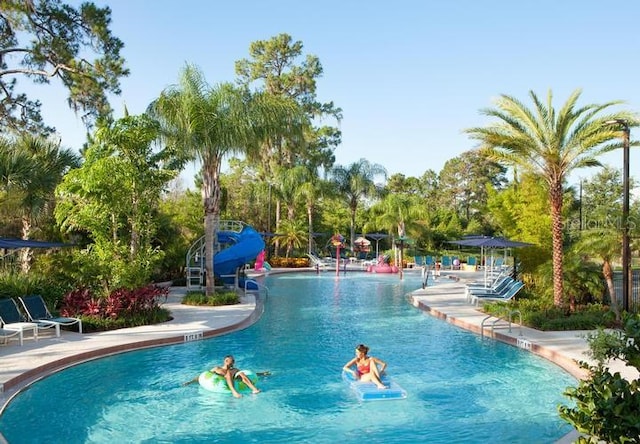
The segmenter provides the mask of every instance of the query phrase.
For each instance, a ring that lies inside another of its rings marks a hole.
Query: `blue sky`
[[[386,1],[326,0],[317,3],[300,0],[182,0],[114,0],[94,2],[112,9],[112,32],[126,44],[123,53],[132,74],[122,81],[122,94],[111,101],[119,118],[125,104],[130,113],[141,113],[164,88],[176,82],[180,71],[188,61],[202,68],[209,83],[235,80],[234,61],[248,57],[249,43],[285,33],[304,43],[304,53],[318,56],[325,71],[316,91],[320,101],[332,101],[343,110],[342,143],[335,151],[337,162],[345,166],[363,157],[385,166],[390,174],[399,173],[419,177],[429,168],[439,172],[447,160],[475,147],[475,142],[462,133],[463,129],[488,123],[478,110],[492,105],[492,99],[503,93],[527,102],[530,89],[544,97],[551,88],[558,108],[575,88],[583,89],[581,104],[625,100],[627,109],[640,113],[640,81],[638,65],[640,2],[624,0],[613,3],[589,0],[461,0],[457,1],[407,0]],[[80,122],[66,106],[64,90],[51,86],[32,89],[44,103],[45,120],[59,130],[64,146],[80,148],[86,133]],[[631,175],[640,179],[640,153],[631,152]],[[622,152],[610,153],[602,162],[621,169]],[[589,176],[593,171],[579,171],[572,175],[570,183]],[[183,175],[188,186],[193,167]]]

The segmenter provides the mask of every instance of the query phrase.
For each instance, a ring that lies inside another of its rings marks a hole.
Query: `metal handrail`
[[[203,279],[205,272],[205,258],[206,236],[203,235],[192,244],[186,255],[186,263],[187,285],[189,288],[191,285],[191,280],[192,272],[197,270],[199,271],[198,282],[198,288],[204,284]],[[214,244],[213,253],[214,255],[220,251],[220,245],[217,241],[217,232],[224,231],[239,233],[243,230],[246,224],[244,222],[235,220],[221,220],[217,222],[216,232],[214,236]]]

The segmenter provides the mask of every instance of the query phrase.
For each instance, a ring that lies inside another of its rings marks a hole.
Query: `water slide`
[[[214,272],[217,277],[233,275],[235,276],[237,268],[241,267],[255,259],[258,254],[265,248],[265,244],[260,234],[251,227],[247,225],[243,225],[241,232],[233,231],[218,231],[218,241],[223,244],[229,244],[229,246],[218,252],[214,257]],[[224,278],[225,282],[229,279],[232,283],[233,278]]]

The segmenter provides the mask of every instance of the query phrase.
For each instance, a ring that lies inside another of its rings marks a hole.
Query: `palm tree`
[[[610,298],[611,307],[616,317],[616,321],[620,321],[621,317],[620,312],[620,304],[616,297],[613,276],[613,271],[611,263],[613,258],[620,254],[620,234],[614,230],[604,228],[582,231],[580,233],[581,235],[575,247],[577,251],[592,257],[599,257],[602,261],[602,271]]]
[[[383,166],[378,164],[373,164],[363,158],[347,167],[339,165],[335,166],[330,172],[330,175],[336,184],[337,192],[341,195],[348,205],[350,212],[350,237],[351,251],[354,248],[356,211],[361,200],[366,197],[371,197],[380,193],[374,181],[376,177],[381,176],[386,180],[387,172]]]
[[[17,208],[21,221],[21,238],[26,240],[30,238],[34,225],[44,216],[51,213],[55,200],[55,189],[69,169],[79,165],[79,157],[69,149],[60,147],[59,142],[37,136],[25,134],[10,142],[4,141],[0,146],[0,173],[5,191],[16,200]],[[20,260],[22,271],[26,273],[30,268],[32,257],[32,252],[30,248],[22,248]]]
[[[305,243],[307,234],[304,226],[301,221],[291,220],[287,219],[281,223],[277,237],[281,238],[281,242],[286,245],[286,250],[285,257],[289,258],[294,249],[300,249]]]
[[[418,196],[400,193],[391,193],[371,208],[371,214],[374,216],[373,225],[377,227],[383,227],[390,233],[397,231],[397,239],[402,239],[406,237],[408,233],[417,234],[422,227],[425,220],[428,219],[428,212],[426,208],[420,201]],[[395,262],[401,265],[403,257],[401,257]],[[364,228],[369,228],[366,224]]]
[[[223,159],[230,154],[245,154],[268,138],[296,131],[299,124],[298,108],[293,101],[264,94],[251,94],[245,89],[238,88],[229,83],[223,83],[213,87],[208,85],[200,69],[188,64],[182,72],[179,84],[167,88],[155,102],[150,105],[149,113],[160,118],[165,127],[167,143],[185,154],[185,158],[198,160],[202,166],[202,195],[205,219],[205,241],[207,246],[214,246],[219,219],[221,199],[220,174]],[[205,261],[206,273],[206,295],[214,294],[213,248],[207,248]]]
[[[561,307],[563,301],[563,223],[562,218],[563,186],[569,173],[575,169],[602,165],[596,158],[601,154],[621,147],[619,132],[606,122],[618,119],[626,120],[631,127],[637,125],[635,116],[627,112],[609,112],[609,108],[622,102],[614,101],[603,104],[592,104],[576,107],[581,91],[576,89],[558,112],[552,107],[552,91],[548,92],[546,104],[531,90],[529,94],[535,106],[531,110],[512,96],[502,95],[496,100],[496,107],[481,110],[482,114],[499,120],[483,128],[471,128],[466,130],[470,137],[480,141],[481,152],[491,159],[533,174],[543,179],[547,185],[552,223],[553,276],[554,304]]]

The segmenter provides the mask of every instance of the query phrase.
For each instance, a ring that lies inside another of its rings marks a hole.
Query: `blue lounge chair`
[[[448,268],[451,269],[452,265],[451,257],[449,256],[442,256],[441,262],[441,266],[444,270],[444,268]]]
[[[477,265],[477,258],[473,256],[469,256],[467,260],[467,265],[470,266],[476,267]]]
[[[425,266],[424,257],[422,256],[414,256],[414,263],[416,267],[422,267],[424,264]]]
[[[2,324],[2,328],[6,330],[18,332],[20,345],[23,345],[24,332],[32,329],[34,340],[38,340],[38,323],[32,322],[27,322],[26,318],[20,312],[15,302],[12,298],[0,299],[0,321]]]
[[[82,322],[80,318],[64,317],[54,317],[49,311],[44,301],[40,295],[30,295],[32,296],[19,297],[25,312],[31,322],[35,322],[44,326],[55,327],[56,335],[58,338],[60,335],[60,326],[68,326],[78,324],[79,333],[82,333]]]
[[[524,287],[524,283],[520,281],[515,281],[504,290],[500,294],[483,293],[472,293],[471,298],[473,303],[477,306],[480,300],[484,301],[498,301],[507,302],[514,298],[520,290]]]
[[[435,264],[435,261],[433,257],[429,255],[425,257],[425,264],[430,267],[431,266]]]

